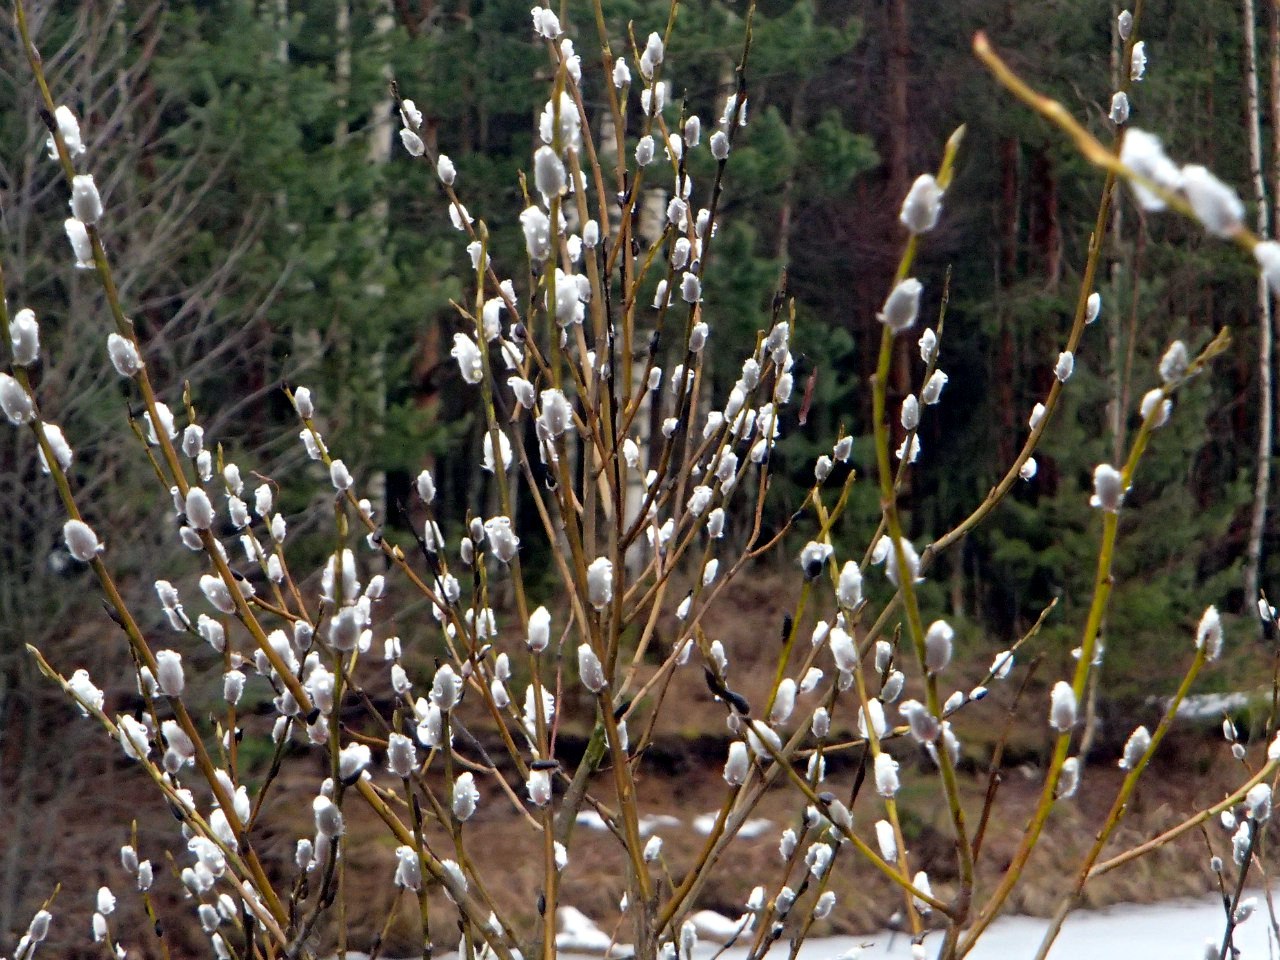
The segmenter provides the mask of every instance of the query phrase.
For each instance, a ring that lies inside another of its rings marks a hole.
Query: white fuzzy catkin
[[[1014,663],[1014,654],[1010,651],[1003,651],[995,656],[989,671],[993,678],[1002,680],[1007,678],[1013,667]]]
[[[111,333],[108,337],[108,354],[114,368],[119,375],[125,377],[133,377],[142,369],[143,363],[133,342],[117,333]]]
[[[1152,429],[1158,429],[1167,423],[1171,415],[1173,405],[1172,400],[1164,396],[1164,392],[1158,388],[1153,388],[1143,396],[1140,406],[1140,414],[1144,420],[1150,419]]]
[[[171,697],[180,697],[185,689],[185,679],[181,654],[172,650],[161,650],[156,652],[155,657],[157,666],[156,678],[160,691],[165,695]]]
[[[79,122],[74,112],[67,105],[59,105],[54,112],[54,117],[59,134],[70,156],[74,158],[82,156],[86,151]],[[49,158],[53,160],[59,159],[54,139],[51,134],[46,143],[49,149]]]
[[[900,421],[903,429],[909,431],[914,430],[918,426],[920,409],[918,400],[914,394],[909,394],[903,401],[900,416]]]
[[[419,135],[406,127],[401,129],[399,132],[402,144],[407,152],[414,157],[422,157],[425,151],[425,146]]]
[[[826,738],[830,729],[830,715],[828,710],[824,707],[819,707],[814,711],[810,725],[810,729],[815,738],[820,740]]]
[[[731,785],[740,785],[744,783],[749,769],[749,758],[746,744],[741,741],[734,741],[730,746],[727,760],[725,766],[723,776],[726,782]]]
[[[1198,625],[1196,634],[1195,645],[1196,650],[1205,650],[1205,656],[1208,661],[1214,661],[1220,656],[1223,640],[1223,629],[1220,616],[1215,606],[1209,606],[1205,611]]]
[[[534,176],[535,186],[548,204],[554,198],[562,196],[567,191],[567,176],[564,163],[551,147],[544,145],[534,153]]]
[[[901,787],[898,774],[899,763],[886,753],[882,752],[876,756],[874,766],[874,775],[877,792],[884,798],[893,798]]]
[[[1280,242],[1267,240],[1258,242],[1253,250],[1254,256],[1260,268],[1260,272],[1273,293],[1280,293]]]
[[[916,278],[906,278],[899,283],[889,295],[877,318],[894,333],[900,333],[914,325],[918,316],[922,285]]]
[[[934,405],[938,403],[943,389],[949,381],[948,375],[940,370],[935,370],[921,391],[921,400],[927,405]]]
[[[856,645],[852,637],[842,628],[838,626],[829,631],[826,635],[833,659],[839,670],[849,672],[855,668],[857,661],[857,652]]]
[[[68,687],[76,698],[82,715],[89,716],[86,706],[100,711],[105,703],[105,693],[93,683],[87,670],[79,669],[72,676],[68,682]]]
[[[549,803],[552,797],[552,786],[549,773],[545,770],[532,770],[526,784],[526,789],[531,802],[540,807],[545,806]]]
[[[102,203],[92,175],[82,174],[73,177],[70,205],[74,217],[82,223],[88,225],[94,224],[101,218],[103,211]]]
[[[1186,376],[1189,370],[1190,362],[1189,353],[1185,343],[1179,340],[1174,340],[1162,356],[1158,369],[1163,382],[1167,384],[1178,382]]]
[[[520,220],[526,243],[526,249],[530,259],[536,262],[545,261],[551,253],[550,221],[547,215],[537,206],[530,206],[521,213]]]
[[[13,358],[16,365],[27,366],[35,363],[40,355],[39,326],[34,313],[30,308],[24,308],[16,313],[11,321],[10,332]]]
[[[72,247],[77,269],[93,269],[95,265],[93,247],[84,223],[72,216],[64,221],[64,229]]]
[[[592,693],[600,693],[607,685],[607,681],[602,664],[598,656],[589,644],[584,642],[578,648],[577,654],[578,658],[579,673],[583,683]]]
[[[510,518],[502,516],[492,518],[484,523],[484,528],[494,556],[502,563],[510,563],[517,556],[520,543],[520,539],[514,534]]]
[[[1224,238],[1230,237],[1241,229],[1245,211],[1243,204],[1236,192],[1218,179],[1204,167],[1199,165],[1187,165],[1182,168],[1181,175],[1182,189],[1196,216],[1211,235]]]
[[[129,759],[140,760],[148,756],[150,752],[150,741],[147,729],[141,722],[128,715],[120,715],[116,720],[120,742],[123,752]]]
[[[904,200],[899,219],[914,235],[931,231],[936,225],[940,214],[943,191],[932,174],[923,174],[917,177]]]
[[[952,643],[955,631],[945,621],[937,620],[928,627],[925,639],[925,664],[928,671],[934,674],[941,672],[949,664],[952,654]]]
[[[339,752],[339,778],[345,783],[352,783],[371,763],[371,750],[367,745],[355,743],[342,748]]]
[[[932,328],[926,328],[919,339],[918,344],[922,361],[927,364],[933,361],[936,354],[937,346],[937,336]]]
[[[449,663],[440,666],[434,677],[431,691],[429,695],[431,703],[444,712],[450,711],[457,705],[462,693],[462,680]]]
[[[154,420],[150,411],[143,414],[143,419],[146,425],[148,434],[148,442],[153,445],[160,445],[160,435],[162,434],[172,440],[177,433],[172,412],[164,402],[156,402]]]
[[[6,373],[0,373],[0,407],[12,425],[19,426],[32,422],[36,417],[35,406],[29,394],[15,378]]]
[[[799,563],[807,579],[814,579],[820,574],[823,566],[833,553],[833,548],[830,544],[811,541],[800,551]]]
[[[549,642],[550,626],[550,613],[544,606],[540,606],[529,616],[529,628],[528,645],[531,652],[538,653],[545,649]]]
[[[883,705],[879,699],[872,697],[858,710],[857,729],[860,737],[868,739],[871,734],[878,738],[884,736],[888,728],[884,713]],[[868,727],[868,717],[871,721]]]
[[[74,454],[61,429],[58,425],[46,422],[42,422],[41,429],[45,440],[53,455],[54,461],[64,473],[69,470],[73,461]],[[43,448],[38,448],[38,456],[43,474],[50,474],[51,470]]]
[[[479,792],[475,785],[474,776],[471,772],[464,772],[458,776],[453,787],[451,805],[454,815],[461,821],[466,821],[473,815],[477,807],[479,799]]]
[[[1094,470],[1094,492],[1090,500],[1091,506],[1110,512],[1117,512],[1122,502],[1124,493],[1122,474],[1109,464],[1099,464]]]
[[[551,438],[558,438],[566,432],[573,430],[573,412],[572,405],[561,390],[555,388],[542,391],[540,396],[542,412],[537,420]]]
[[[608,558],[600,557],[590,563],[587,572],[587,580],[588,600],[597,610],[601,610],[611,602],[613,595],[613,564]]]
[[[894,586],[900,586],[900,575],[898,553],[889,537],[885,535],[880,538],[872,552],[872,563],[884,563],[886,567],[886,576]],[[906,565],[909,578],[915,583],[918,579],[920,561],[919,557],[912,544],[907,539],[903,538],[897,542]]]
[[[85,563],[93,561],[104,548],[91,527],[86,523],[80,520],[72,519],[64,523],[63,532],[64,541],[69,553],[76,559]]]
[[[456,169],[452,160],[446,154],[440,154],[437,159],[436,168],[437,175],[443,184],[447,186],[452,186],[456,179]]]
[[[231,670],[223,674],[223,696],[225,701],[232,706],[237,705],[242,697],[246,678],[244,673],[238,670]]]
[[[328,797],[321,795],[313,799],[313,812],[316,829],[318,834],[327,838],[333,838],[342,834],[344,827],[342,814],[338,807]]]
[[[881,699],[887,703],[894,703],[901,694],[905,684],[905,674],[899,670],[893,670],[888,675],[881,690]]]
[[[223,581],[217,577],[207,574],[202,576],[199,582],[200,587],[206,598],[219,612],[230,615],[236,613],[236,607],[233,597]]]
[[[405,126],[414,129],[420,128],[423,122],[424,117],[421,111],[416,105],[415,101],[406,97],[400,104],[400,112],[402,120]]]
[[[1127,93],[1120,91],[1114,94],[1111,101],[1108,115],[1112,122],[1118,126],[1124,125],[1128,121],[1130,114],[1130,105]]]
[[[478,346],[470,337],[462,333],[455,333],[454,338],[454,344],[450,352],[457,361],[461,375],[464,381],[470,384],[478,384],[483,377],[484,372],[482,356]]]
[[[1147,63],[1144,41],[1139,41],[1133,45],[1131,54],[1130,75],[1130,79],[1135,82],[1143,80]]]
[[[1074,796],[1078,788],[1079,780],[1079,760],[1075,757],[1071,757],[1063,762],[1059,779],[1056,795],[1059,799],[1066,799]]]
[[[482,461],[481,465],[484,470],[491,473],[495,472],[496,465],[493,446],[493,430],[486,430],[482,447]],[[513,453],[509,438],[504,432],[498,431],[498,452],[504,474],[511,469]]]
[[[715,580],[718,573],[719,565],[719,560],[715,558],[708,560],[704,567],[701,582],[704,587],[710,586]]]
[[[49,911],[41,909],[35,914],[29,924],[26,935],[31,943],[40,943],[47,937],[52,915]],[[22,954],[21,947],[17,953]]]
[[[1075,726],[1077,711],[1077,700],[1072,686],[1064,681],[1057,681],[1051,692],[1050,725],[1060,732],[1067,732]]]
[[[919,871],[915,875],[912,882],[913,886],[919,891],[927,896],[932,897],[932,891],[930,882],[927,873],[923,871]],[[928,903],[918,897],[914,897],[914,906],[923,914],[929,913],[932,909]]]
[[[1134,770],[1150,745],[1151,741],[1150,733],[1145,726],[1139,726],[1131,734],[1124,746],[1118,765],[1121,769]]]
[[[770,723],[783,723],[789,718],[794,708],[797,688],[795,680],[791,678],[785,678],[779,684],[772,709],[769,715]]]
[[[1271,814],[1272,804],[1272,792],[1269,784],[1264,782],[1255,785],[1246,793],[1245,804],[1249,816],[1258,823],[1262,823],[1268,820]]]
[[[858,563],[848,560],[842,568],[838,579],[837,590],[837,598],[842,607],[849,609],[853,609],[861,603],[863,595],[862,585],[863,579]]]
[[[197,530],[207,530],[212,527],[215,517],[215,513],[207,493],[200,487],[190,487],[185,500],[185,514],[191,527]]]
[[[893,863],[897,860],[898,850],[895,835],[891,824],[885,820],[880,820],[875,823],[877,842],[882,858],[887,862]]]
[[[1141,129],[1130,127],[1126,132],[1120,155],[1121,162],[1145,179],[1166,190],[1177,190],[1181,187],[1182,172],[1174,162],[1165,154],[1159,138]],[[1167,206],[1165,200],[1142,183],[1132,182],[1131,186],[1140,206],[1149,211],[1161,211]]]
[[[402,734],[394,733],[389,736],[388,745],[387,766],[389,771],[400,778],[408,778],[417,766],[417,759],[416,748],[411,738]]]
[[[1055,376],[1060,382],[1065,383],[1071,376],[1074,370],[1074,357],[1072,352],[1068,351],[1064,351],[1059,354],[1054,370]]]

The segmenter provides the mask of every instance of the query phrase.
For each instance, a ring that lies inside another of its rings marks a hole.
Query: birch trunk
[[[1244,590],[1247,609],[1255,609],[1258,597],[1263,535],[1265,529],[1269,495],[1273,408],[1272,387],[1272,362],[1273,344],[1270,294],[1267,284],[1260,275],[1257,283],[1259,316],[1259,430],[1254,498],[1244,574]],[[1266,186],[1263,172],[1255,26],[1255,10],[1253,0],[1242,0],[1246,54],[1246,84],[1250,162],[1257,211],[1256,228],[1259,237],[1266,238],[1270,235]],[[1272,49],[1273,75],[1276,52]]]

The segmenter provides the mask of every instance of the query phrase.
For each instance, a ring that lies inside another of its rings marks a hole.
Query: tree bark
[[[1040,147],[1032,153],[1030,179],[1034,191],[1033,218],[1030,241],[1044,268],[1046,287],[1051,290],[1056,288],[1061,279],[1062,263],[1062,242],[1059,209],[1058,183],[1052,159],[1047,147]]]
[[[1018,266],[1018,231],[1021,200],[1020,151],[1018,141],[1011,137],[1002,139],[1000,151],[1002,182],[1000,211],[997,309],[999,324],[994,376],[998,398],[1000,425],[998,432],[997,462],[1002,465],[1011,462],[1015,455],[1016,417],[1014,412],[1017,408],[1013,390],[1016,349],[1009,319],[1005,292],[1013,285]]]
[[[1255,609],[1258,597],[1263,540],[1268,508],[1273,421],[1272,370],[1273,339],[1270,296],[1267,283],[1260,275],[1257,281],[1259,320],[1258,334],[1259,424],[1255,486],[1244,573],[1244,591],[1247,610]],[[1259,237],[1266,238],[1270,235],[1266,186],[1263,172],[1255,26],[1255,10],[1253,0],[1242,0],[1246,62],[1246,86],[1250,164],[1256,204],[1256,227]],[[1275,71],[1276,49],[1271,50],[1273,77]],[[1275,6],[1273,0],[1272,15],[1273,24]]]
[[[889,95],[889,195],[894,203],[901,203],[909,184],[909,81],[908,59],[911,52],[907,0],[890,0],[888,14],[887,68]]]

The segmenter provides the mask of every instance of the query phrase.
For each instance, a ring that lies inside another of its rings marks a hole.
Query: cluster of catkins
[[[503,403],[489,407],[479,466],[506,492],[520,474],[536,486],[523,438],[529,430],[543,471],[568,481],[571,442],[621,467],[600,475],[619,484],[629,471],[643,479],[618,523],[648,547],[638,576],[622,553],[583,558],[581,586],[566,578],[598,632],[582,631],[575,658],[580,682],[614,718],[610,735],[622,756],[630,750],[626,708],[617,703],[616,644],[602,642],[602,630],[644,577],[662,578],[700,542],[703,552],[692,590],[674,605],[678,629],[666,670],[700,652],[733,734],[722,776],[737,798],[804,746],[807,790],[821,802],[807,803],[799,829],[785,829],[778,849],[788,871],[799,864],[818,887],[809,915],[822,920],[837,903],[825,882],[838,852],[852,844],[911,878],[907,893],[922,914],[937,904],[926,872],[909,873],[896,811],[900,766],[884,743],[909,736],[940,766],[955,765],[961,748],[951,718],[1014,668],[1014,651],[1001,652],[978,687],[955,691],[935,706],[902,697],[908,682],[894,646],[882,639],[863,650],[855,637],[868,565],[880,565],[895,589],[918,582],[922,560],[909,540],[880,536],[864,562],[839,562],[826,534],[803,547],[798,560],[809,587],[829,578],[838,609],[812,628],[810,648],[794,677],[780,672],[764,712],[755,716],[728,686],[729,654],[721,640],[705,641],[698,627],[703,611],[739,566],[725,540],[735,491],[768,468],[795,385],[791,322],[774,318],[722,402],[702,413],[698,387],[711,328],[702,311],[703,275],[716,229],[714,200],[698,208],[686,159],[706,148],[720,176],[748,110],[744,95],[729,95],[705,147],[697,114],[670,127],[664,39],[653,32],[634,58],[638,84],[624,57],[615,60],[609,79],[624,104],[637,86],[642,130],[633,153],[637,179],[673,174],[663,209],[650,328],[666,331],[682,310],[681,361],[665,372],[652,350],[640,371],[620,361],[600,303],[611,250],[610,227],[586,216],[581,60],[552,10],[533,9],[533,30],[559,64],[555,89],[539,118],[529,206],[519,214],[532,290],[496,275],[483,231],[459,197],[459,169],[444,153],[429,157],[416,104],[402,100],[400,139],[409,154],[432,164],[483,290],[468,329],[454,335],[451,353],[464,383],[499,392]],[[188,681],[179,642],[140,659],[136,680],[148,710],[108,717],[103,692],[82,669],[63,683],[83,711],[105,725],[128,758],[146,766],[181,821],[189,859],[179,873],[218,958],[233,955],[223,932],[250,922],[269,930],[278,919],[242,851],[258,810],[234,772],[235,712],[253,682],[273,703],[272,740],[302,740],[328,751],[333,768],[312,799],[314,830],[296,840],[294,863],[300,876],[323,876],[341,855],[344,795],[384,770],[407,787],[439,755],[452,755],[463,701],[478,700],[512,732],[526,800],[536,812],[553,806],[560,772],[545,735],[559,704],[536,673],[518,692],[510,659],[523,647],[535,665],[552,644],[552,613],[544,606],[503,625],[483,590],[463,591],[489,569],[516,572],[522,544],[510,515],[471,519],[452,548],[435,517],[436,485],[429,470],[414,485],[427,517],[417,535],[431,575],[414,583],[427,598],[449,656],[417,697],[398,635],[377,640],[401,727],[388,733],[379,759],[367,742],[334,743],[347,668],[374,650],[389,578],[410,570],[403,551],[385,541],[370,499],[359,498],[354,475],[322,439],[310,389],[291,390],[306,453],[325,467],[337,504],[353,509],[370,551],[392,561],[392,571],[362,581],[356,553],[342,546],[328,557],[309,605],[285,558],[287,523],[267,482],[248,491],[240,468],[216,455],[190,407],[184,428],[164,402],[151,402],[145,420],[147,438],[193,475],[170,489],[178,541],[210,562],[196,586],[208,609],[189,616],[179,584],[156,580],[157,614],[183,642],[208,645],[224,663],[221,692],[230,720],[216,752],[208,750],[182,704]],[[1173,165],[1150,134],[1129,128],[1120,160],[1141,178],[1133,187],[1147,209],[1161,209],[1169,192],[1185,199],[1212,234],[1233,236],[1244,212],[1237,197],[1202,167]],[[856,711],[854,726],[871,748],[875,789],[887,812],[873,826],[875,849],[858,840],[850,809],[821,787],[834,712],[842,702]],[[12,424],[37,427],[44,470],[65,476],[74,458],[59,426],[42,421],[28,380],[0,373],[0,407]],[[900,407],[902,469],[920,456],[918,429],[924,408],[939,403],[949,378],[938,366],[939,335],[927,328],[917,341],[925,375]],[[421,892],[428,872],[460,906],[468,902],[471,865],[403,843],[395,851],[394,885]],[[108,270],[95,230],[104,210],[91,175],[74,175],[67,231],[78,268]],[[1140,402],[1145,425],[1159,428],[1171,414],[1170,394],[1193,370],[1187,346],[1175,341],[1159,363],[1162,384]],[[752,891],[738,929],[780,932],[801,891],[784,884]],[[942,211],[944,186],[928,174],[916,178],[899,218],[915,237],[935,229]],[[878,315],[889,337],[906,333],[918,320],[924,284],[910,276],[895,284]],[[931,692],[951,662],[954,630],[939,619],[924,630],[921,666]],[[13,363],[21,370],[40,362],[40,329],[33,311],[21,310],[9,323]],[[74,514],[62,529],[67,552],[84,564],[103,565],[106,545],[88,522]],[[476,775],[467,769],[447,783],[446,809],[458,826],[472,817],[482,799]],[[1126,496],[1126,472],[1103,463],[1095,469],[1092,505],[1115,514]],[[107,357],[121,377],[139,381],[146,369],[135,339],[118,331],[107,338]],[[1078,686],[1062,681],[1051,689],[1049,723],[1060,734],[1076,726]],[[1246,798],[1246,817],[1233,839],[1238,865],[1271,803],[1259,784]],[[58,107],[51,156],[85,154],[78,122],[70,109]],[[109,929],[116,898],[106,886],[98,892],[92,934],[123,956]],[[813,464],[816,489],[851,455],[853,440],[845,435]],[[1222,625],[1212,606],[1199,625],[1195,646],[1213,660],[1222,646]],[[120,861],[143,897],[151,890],[154,870],[127,845]],[[1126,743],[1120,766],[1139,769],[1151,749],[1152,735],[1140,726]],[[687,922],[659,947],[662,957],[691,956],[698,932]],[[1254,252],[1272,286],[1280,286],[1280,244],[1258,243]],[[43,909],[32,921],[17,954],[28,959],[47,934],[51,914]],[[1067,798],[1078,788],[1079,760],[1063,765],[1056,795]],[[486,952],[507,941],[509,929],[495,919],[483,925]],[[1068,348],[1052,367],[1059,385],[1071,377],[1076,359]],[[563,515],[573,511],[572,483],[561,483],[551,499]],[[642,403],[660,426],[661,438],[636,433]],[[284,626],[267,631],[257,620],[261,611],[287,611]],[[1128,122],[1128,97],[1117,93],[1110,114],[1117,125]],[[246,654],[227,631],[238,620],[254,640]],[[1083,307],[1086,326],[1098,318],[1102,299],[1094,292]],[[1145,45],[1133,46],[1133,80],[1146,70]],[[644,845],[644,863],[661,859],[661,837]],[[1036,403],[1027,425],[1042,431],[1047,406]],[[600,414],[606,398],[623,408],[613,422]],[[736,829],[752,808],[743,801],[728,820]],[[863,672],[868,653],[878,686],[870,692]],[[1029,482],[1037,466],[1027,454],[1018,471]],[[555,844],[555,869],[565,869],[569,851]],[[239,543],[236,561],[222,539],[228,528]],[[827,655],[834,673],[829,682],[817,660]],[[550,330],[540,350],[534,330]],[[813,703],[794,720],[801,697]],[[209,790],[197,796],[195,771]]]

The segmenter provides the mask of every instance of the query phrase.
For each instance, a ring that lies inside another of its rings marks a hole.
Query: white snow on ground
[[[638,822],[638,829],[641,837],[647,837],[661,829],[669,829],[675,827],[680,827],[684,824],[679,818],[664,814],[642,816]]]
[[[1217,897],[1146,905],[1125,904],[1101,910],[1081,910],[1069,917],[1048,957],[1056,960],[1202,960],[1207,939],[1220,946],[1225,927],[1222,903]],[[1045,920],[1022,916],[999,918],[985,933],[969,956],[969,960],[1029,960],[1034,957],[1047,924]],[[854,948],[866,945],[858,960],[912,957],[909,936],[884,933],[869,937],[815,939],[801,949],[798,960],[837,960]],[[1253,917],[1236,930],[1234,943],[1241,951],[1240,960],[1267,960],[1271,955],[1268,946],[1268,920],[1260,891],[1249,891],[1249,895],[1258,895],[1260,907]],[[933,957],[941,943],[941,933],[926,938],[926,957]],[[743,960],[746,952],[735,948],[725,953],[726,960]],[[785,958],[786,943],[778,957]]]
[[[745,821],[738,830],[737,837],[741,839],[755,839],[776,829],[773,821],[763,818],[752,818]],[[700,835],[707,836],[711,833],[718,818],[719,811],[712,811],[695,817],[691,823],[692,829]]]
[[[716,943],[725,943],[738,936],[750,923],[752,918],[746,915],[733,919],[711,910],[701,910],[688,917],[700,937]]]
[[[582,912],[571,906],[558,908],[556,916],[558,931],[556,935],[556,945],[558,950],[576,954],[601,955],[610,949],[612,941],[610,935],[599,927]],[[614,945],[614,954],[630,955],[632,952],[629,946],[618,949],[618,945]]]
[[[599,831],[606,831],[609,829],[606,823],[599,813],[593,809],[585,809],[578,812],[575,819],[575,823],[586,828]]]
[[[1196,721],[1220,721],[1224,715],[1236,714],[1248,707],[1251,702],[1260,700],[1260,693],[1232,692],[1230,693],[1209,693],[1189,695],[1180,703],[1175,715],[1181,719]]]
[[[718,817],[718,811],[714,811],[697,816],[687,825],[680,818],[663,814],[642,817],[638,822],[639,835],[646,838],[662,830],[683,829],[687,826],[700,835],[705,836],[710,834]],[[750,818],[742,825],[738,832],[739,839],[755,839],[775,829],[773,821],[763,818]],[[606,831],[610,828],[597,811],[590,809],[579,811],[575,820],[576,824],[591,830]]]
[[[752,818],[745,821],[739,829],[737,836],[740,839],[753,839],[775,831],[776,827],[773,821],[763,818]]]
[[[1217,897],[1146,905],[1125,904],[1101,910],[1081,910],[1069,917],[1049,956],[1053,960],[1202,960],[1207,939],[1220,946],[1225,927],[1222,903]],[[970,960],[1029,960],[1034,956],[1046,926],[1045,920],[1021,916],[1003,917],[991,925],[969,956]],[[886,932],[866,937],[813,938],[799,952],[798,960],[868,960],[911,957],[910,937]],[[566,907],[557,912],[561,931],[556,940],[564,959],[599,957],[609,943],[609,936],[579,911]],[[1236,930],[1234,941],[1242,960],[1268,960],[1272,955],[1268,943],[1268,920],[1261,891],[1249,891],[1247,895],[1259,897],[1259,910]],[[722,948],[704,941],[696,949],[695,960],[708,960]],[[723,960],[745,960],[749,945],[724,950]],[[933,957],[941,943],[941,933],[926,938],[926,957]],[[784,940],[775,945],[769,956],[785,960],[789,946]],[[715,926],[727,927],[731,920],[716,914]],[[615,945],[615,955],[628,955],[629,946]],[[348,951],[348,960],[363,960],[365,955]],[[697,913],[695,924],[701,916],[711,927],[711,918]],[[439,960],[453,960],[453,954],[439,956]]]

